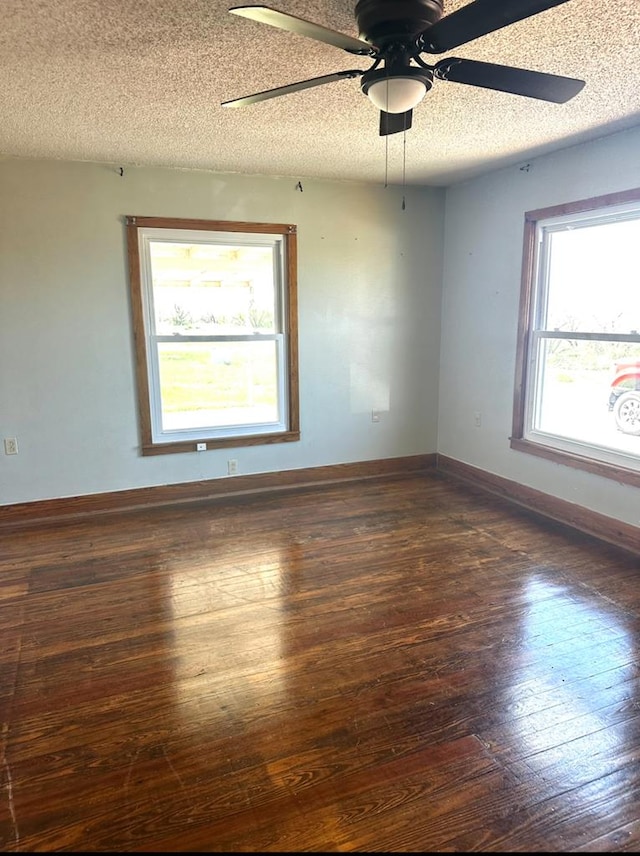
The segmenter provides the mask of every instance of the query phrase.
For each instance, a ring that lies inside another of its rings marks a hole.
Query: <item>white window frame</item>
[[[629,219],[640,219],[640,188],[529,212],[525,216],[523,260],[511,447],[519,451],[530,453],[576,468],[586,470],[621,482],[640,486],[640,457],[597,445],[570,439],[536,428],[536,404],[540,399],[538,393],[541,371],[539,363],[540,345],[543,341],[557,339],[615,341],[640,343],[638,331],[626,333],[608,333],[585,330],[567,332],[548,329],[545,324],[547,307],[549,263],[546,238],[555,232],[572,226],[604,224]]]
[[[244,223],[228,221],[203,221],[127,216],[130,279],[136,353],[142,455],[201,450],[203,442],[206,448],[299,440],[297,369],[296,229],[293,225]],[[273,251],[276,300],[273,332],[248,334],[236,333],[221,335],[200,334],[162,335],[155,330],[154,291],[150,249],[153,242],[170,243],[215,244],[270,247]],[[179,428],[163,428],[158,347],[164,342],[210,342],[273,341],[276,347],[277,373],[278,417],[274,422],[246,422],[232,425]]]

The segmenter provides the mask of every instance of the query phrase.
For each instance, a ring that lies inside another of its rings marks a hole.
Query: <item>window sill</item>
[[[145,444],[141,448],[141,455],[149,456],[187,452],[198,452],[197,444],[206,443],[206,450],[247,446],[300,441],[300,431],[289,431],[287,432],[229,437],[216,439],[179,441],[166,443]]]
[[[529,454],[535,455],[560,464],[589,472],[625,484],[640,487],[640,472],[603,461],[569,452],[533,442],[522,438],[512,437],[510,443],[512,449]]]

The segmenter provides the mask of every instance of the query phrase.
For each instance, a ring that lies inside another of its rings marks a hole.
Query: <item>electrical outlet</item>
[[[207,446],[206,442],[198,442],[196,445],[196,449],[198,452],[205,451],[207,450]]]
[[[228,475],[236,474],[238,471],[238,461],[235,459],[228,459]]]
[[[374,422],[379,422],[380,420],[380,415],[379,411],[375,410],[372,410],[371,417],[371,421]]]
[[[17,438],[5,438],[4,443],[5,455],[18,455],[18,445]]]
[[[474,411],[474,425],[476,428],[480,428],[482,423],[482,417],[480,412],[476,411],[475,413]]]

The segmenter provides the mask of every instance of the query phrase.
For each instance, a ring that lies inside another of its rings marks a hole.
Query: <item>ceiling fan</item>
[[[349,53],[373,59],[373,63],[368,70],[353,69],[340,71],[223,102],[222,106],[235,107],[247,105],[347,78],[360,77],[361,90],[380,111],[380,136],[405,131],[411,127],[413,110],[432,87],[434,80],[461,83],[562,104],[579,93],[586,83],[582,80],[507,66],[453,57],[445,58],[430,66],[422,59],[421,54],[440,54],[485,35],[564,3],[569,0],[476,0],[448,15],[443,16],[443,0],[358,0],[355,7],[355,18],[360,38],[356,38],[263,5],[240,6],[229,9],[231,13],[337,47]]]

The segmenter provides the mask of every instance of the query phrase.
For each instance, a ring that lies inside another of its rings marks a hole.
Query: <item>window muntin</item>
[[[620,429],[616,401],[625,388],[615,370],[622,360],[640,363],[640,190],[529,213],[525,216],[525,250],[512,447],[627,481],[640,484],[640,435],[629,432],[629,421]],[[636,402],[626,401],[627,412]]]
[[[299,438],[297,406],[295,263],[295,227],[266,224],[168,220],[130,217],[128,221],[130,269],[134,310],[143,453],[194,450],[196,441],[206,441],[207,446],[285,441]]]

